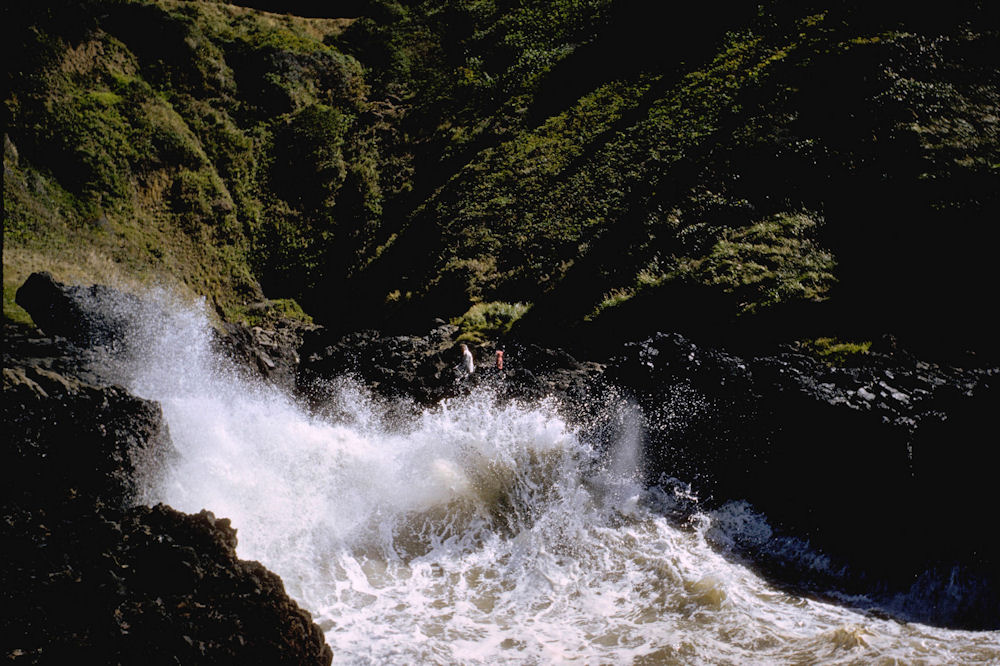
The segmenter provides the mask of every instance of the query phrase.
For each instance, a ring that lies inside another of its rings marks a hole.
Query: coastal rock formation
[[[350,376],[362,381],[373,390],[383,395],[395,397],[409,396],[420,402],[434,402],[454,392],[454,386],[460,376],[458,369],[460,356],[450,340],[455,328],[443,324],[425,336],[386,336],[377,331],[360,331],[341,336],[330,336],[325,329],[318,329],[306,335],[301,352],[302,362],[298,379],[300,390],[307,394],[316,392],[323,380],[343,376]]]
[[[80,346],[111,346],[120,342],[128,334],[128,326],[124,311],[138,308],[141,302],[133,295],[99,284],[87,287],[67,285],[57,282],[49,272],[37,272],[30,275],[16,293],[16,303],[31,313],[34,323],[51,336],[61,336]]]
[[[662,334],[628,345],[609,364],[605,378],[622,386],[643,406],[647,416],[646,473],[652,482],[669,476],[685,480],[713,506],[731,500],[748,500],[772,522],[879,576],[904,583],[928,568],[961,562],[984,575],[995,576],[1000,553],[985,527],[992,509],[989,451],[984,439],[1000,401],[998,369],[961,370],[922,362],[902,352],[866,354],[854,367],[831,367],[807,355],[791,351],[745,360],[717,350],[703,348],[676,334]],[[929,541],[925,535],[929,524],[948,537]]]
[[[879,585],[902,591],[928,570],[947,571],[960,564],[962,573],[986,584],[962,620],[974,625],[1000,605],[999,555],[984,525],[989,521],[989,464],[983,436],[998,405],[998,369],[962,369],[927,363],[898,350],[872,351],[849,366],[832,366],[790,347],[776,353],[746,358],[695,343],[676,333],[661,333],[644,341],[629,343],[604,363],[578,361],[565,351],[507,341],[503,373],[491,367],[493,344],[474,350],[481,364],[471,376],[462,372],[453,328],[441,325],[427,336],[384,336],[370,330],[332,339],[319,329],[307,340],[299,375],[300,389],[348,373],[385,396],[406,396],[426,404],[486,386],[502,397],[520,399],[556,398],[570,420],[599,445],[610,446],[623,432],[623,416],[632,404],[643,440],[642,473],[650,485],[684,484],[699,498],[693,509],[713,509],[730,502],[746,502],[766,517],[778,535],[805,540],[851,571],[794,570],[785,553],[769,553],[762,542],[732,544],[739,555],[755,561],[777,580],[825,589]],[[930,523],[948,536],[929,543],[925,532]]]
[[[766,355],[744,357],[695,343],[676,332],[621,345],[614,356],[601,362],[579,361],[565,351],[511,340],[473,347],[478,367],[470,374],[462,367],[455,327],[440,321],[427,335],[388,335],[372,330],[339,335],[320,327],[275,333],[242,326],[216,336],[215,343],[248,371],[306,397],[319,412],[324,409],[327,388],[350,376],[386,400],[386,407],[405,410],[482,389],[503,399],[534,400],[552,396],[569,421],[599,448],[611,448],[624,435],[642,440],[640,473],[650,486],[690,488],[696,501],[676,518],[744,501],[774,526],[775,541],[737,540],[725,546],[755,563],[777,581],[808,589],[905,590],[929,570],[974,581],[975,594],[963,594],[963,611],[948,611],[946,621],[976,627],[1000,609],[999,555],[988,531],[990,472],[983,436],[999,403],[996,368],[963,369],[924,362],[887,344],[844,365],[831,366],[791,346]],[[146,445],[158,437],[159,411],[89,373],[84,349],[70,342],[20,335],[8,347],[17,359],[5,366],[5,380],[20,403],[50,410],[43,420],[16,406],[6,417],[12,423],[42,424],[68,442],[69,423],[82,423],[81,432],[97,444],[48,451],[49,443],[16,456],[22,469],[20,492],[72,492],[102,502],[102,510],[132,492],[135,452],[151,451],[169,457],[169,447]],[[827,570],[789,560],[779,544],[784,537],[805,540],[832,560]],[[78,464],[87,451],[99,451],[111,468]],[[505,350],[503,371],[494,367],[495,350]],[[282,363],[261,365],[259,351]],[[38,439],[26,425],[20,441]],[[116,524],[138,511],[122,508]],[[128,419],[106,406],[122,404]],[[926,539],[929,524],[941,538]],[[72,392],[74,401],[51,398]],[[40,298],[34,306],[56,310]],[[67,288],[47,291],[61,298]],[[198,524],[217,525],[209,516]]]
[[[147,320],[151,327],[170,326],[169,313],[163,306],[149,299],[103,285],[79,286],[62,284],[45,271],[31,274],[16,294],[17,303],[32,314],[33,321],[47,334],[65,339],[60,356],[64,356],[73,348],[76,361],[71,369],[74,373],[91,371],[93,364],[84,362],[89,349],[102,348],[120,351],[130,344],[131,328],[137,320]],[[269,326],[251,326],[243,323],[223,321],[211,331],[216,349],[251,375],[287,389],[293,389],[299,358],[298,349],[305,333],[315,327],[302,321],[279,318],[273,318]]]
[[[267,327],[246,325],[241,323],[223,322],[220,330],[215,331],[215,344],[222,354],[234,361],[252,375],[259,377],[272,384],[290,391],[294,389],[300,356],[298,351],[304,334],[311,330],[310,326],[298,322],[280,320]]]
[[[173,454],[159,405],[133,396],[120,387],[97,383],[88,373],[72,374],[72,367],[82,367],[82,350],[65,339],[42,337],[38,331],[7,325],[5,331],[3,419],[7,442],[3,449],[4,491],[0,535],[5,545],[0,568],[6,607],[2,622],[7,658],[16,663],[51,663],[79,659],[95,663],[235,663],[330,664],[332,653],[308,613],[287,597],[280,579],[256,562],[240,561],[235,554],[236,534],[226,519],[217,519],[207,511],[191,516],[164,506],[136,506],[136,477],[156,459],[165,464]]]
[[[596,388],[603,369],[599,363],[581,362],[562,350],[546,348],[535,344],[515,342],[496,344],[485,342],[472,349],[477,369],[470,374],[463,370],[459,346],[455,339],[457,327],[439,321],[439,325],[425,335],[383,335],[377,331],[360,331],[341,336],[332,335],[324,329],[317,329],[306,337],[302,350],[302,363],[299,375],[299,387],[308,394],[317,383],[332,377],[350,375],[362,381],[366,386],[387,397],[409,397],[423,404],[431,404],[478,387],[489,388],[501,396],[534,399],[551,396],[573,403],[586,399]],[[505,349],[503,370],[496,369],[495,350],[501,346]]]

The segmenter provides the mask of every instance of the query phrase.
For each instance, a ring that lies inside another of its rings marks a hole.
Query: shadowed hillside
[[[957,2],[933,11],[889,4],[874,10],[861,3],[722,3],[658,12],[651,3],[583,0],[309,3],[287,6],[258,1],[252,9],[212,2],[64,2],[27,12],[5,9],[10,85],[5,163],[5,294],[33,269],[47,268],[66,278],[176,279],[215,302],[226,317],[244,317],[269,299],[295,298],[312,316],[336,328],[423,328],[436,315],[467,324],[598,348],[657,330],[677,330],[733,346],[831,338],[862,343],[891,332],[907,345],[956,359],[989,352],[994,335],[987,301],[996,284],[991,265],[998,216],[998,18],[987,2]],[[288,8],[312,18],[267,13]]]

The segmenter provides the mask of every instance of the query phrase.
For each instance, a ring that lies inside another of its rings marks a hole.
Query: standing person
[[[496,351],[496,367],[498,371],[503,371],[503,358],[504,352],[501,348]]]
[[[460,345],[462,353],[464,366],[467,372],[467,373],[471,374],[475,369],[473,356],[471,352],[466,344],[463,343]]]

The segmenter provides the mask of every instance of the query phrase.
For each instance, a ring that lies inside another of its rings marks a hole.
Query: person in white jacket
[[[460,345],[462,352],[464,366],[467,372],[471,374],[475,368],[473,356],[471,352],[466,344],[463,343]]]

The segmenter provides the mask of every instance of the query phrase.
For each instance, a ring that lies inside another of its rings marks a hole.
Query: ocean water
[[[767,519],[738,501],[680,524],[669,517],[692,500],[673,490],[644,487],[639,481],[643,435],[635,406],[622,404],[616,413],[623,424],[613,442],[591,442],[555,402],[502,402],[486,389],[427,408],[385,404],[347,377],[330,383],[320,409],[311,410],[276,389],[249,380],[212,353],[207,318],[198,310],[159,295],[160,308],[130,314],[136,331],[106,364],[136,394],[160,402],[177,453],[140,468],[141,502],[164,502],[182,511],[211,510],[237,527],[240,558],[258,560],[281,576],[290,595],[311,612],[333,650],[335,664],[553,664],[1000,664],[1000,632],[957,631],[878,617],[778,590],[724,552],[727,539],[767,539]],[[794,557],[828,567],[823,557],[801,544]]]

